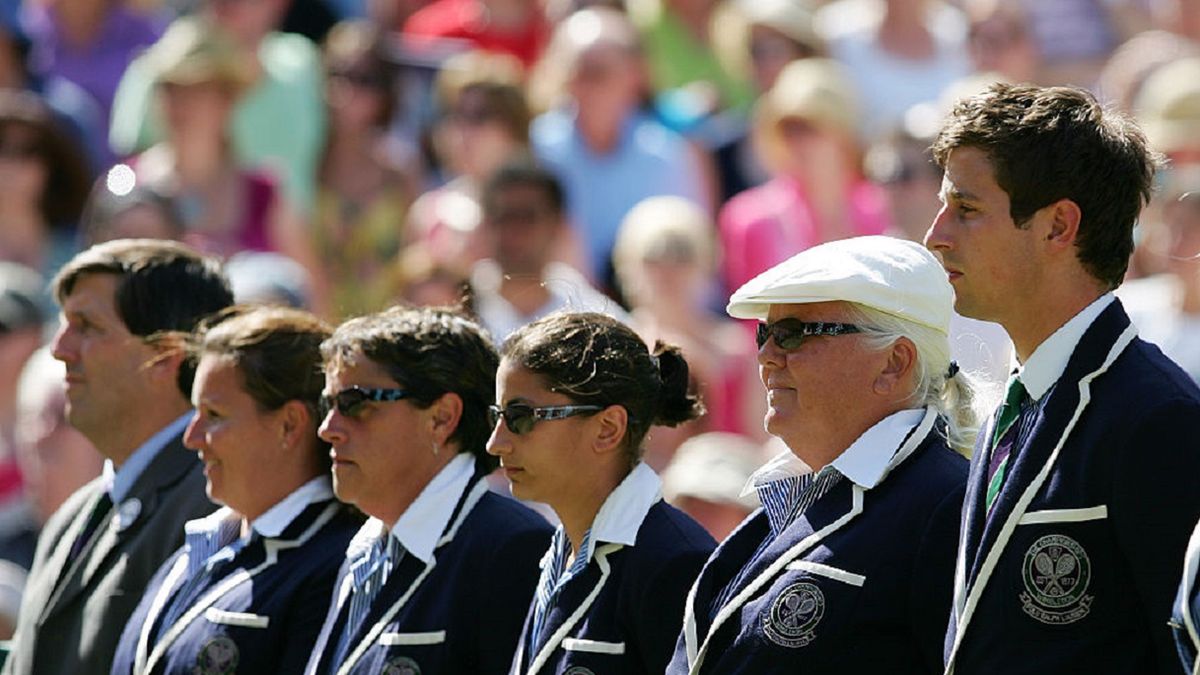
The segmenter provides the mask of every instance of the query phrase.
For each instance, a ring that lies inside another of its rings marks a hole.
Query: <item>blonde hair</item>
[[[754,114],[753,139],[762,154],[764,165],[775,171],[786,164],[787,149],[780,134],[779,123],[786,119],[793,118],[802,119],[825,131],[831,131],[852,142],[856,138],[860,107],[857,93],[852,87],[844,67],[829,59],[806,58],[793,61],[784,68],[774,85],[761,97]]]
[[[632,296],[636,296],[641,286],[640,267],[645,259],[656,254],[675,252],[681,250],[689,255],[703,274],[711,274],[717,267],[718,250],[712,221],[704,210],[689,200],[675,196],[657,196],[642,200],[629,211],[622,221],[613,250],[613,263],[617,279],[623,291]]]

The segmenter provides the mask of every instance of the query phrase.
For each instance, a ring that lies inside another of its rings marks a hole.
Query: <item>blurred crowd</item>
[[[626,322],[651,344],[659,338],[682,346],[708,413],[678,428],[658,430],[647,441],[646,462],[664,473],[666,495],[722,539],[757,503],[742,486],[766,456],[753,330],[722,313],[728,294],[762,271],[815,244],[870,233],[920,240],[939,209],[940,175],[927,150],[951,102],[996,80],[1083,86],[1139,119],[1153,147],[1171,160],[1140,225],[1129,281],[1119,292],[1142,334],[1200,379],[1200,2],[1189,0],[103,0],[0,0],[0,635],[14,618],[39,525],[70,493],[100,471],[101,458],[63,418],[62,367],[42,347],[58,316],[47,283],[66,260],[94,243],[129,237],[175,239],[224,258],[238,299],[305,307],[334,322],[401,302],[423,305],[465,302],[496,340],[561,307],[607,313]],[[960,361],[1003,378],[1009,364],[1002,331],[977,327],[987,338],[960,348]]]

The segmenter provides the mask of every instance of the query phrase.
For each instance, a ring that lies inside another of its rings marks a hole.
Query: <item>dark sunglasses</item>
[[[503,418],[508,429],[514,434],[521,435],[530,432],[538,421],[558,420],[578,415],[592,413],[603,410],[603,406],[593,405],[573,405],[534,407],[522,404],[511,404],[503,408],[491,404],[488,409],[489,426],[493,428],[498,424],[499,420]]]
[[[834,336],[861,332],[857,326],[850,324],[827,322],[806,322],[791,318],[786,318],[773,323],[758,323],[756,330],[756,342],[759,349],[763,347],[769,338],[773,338],[778,348],[789,351],[799,348],[805,338],[809,336]]]
[[[354,386],[342,390],[331,396],[322,395],[319,402],[322,419],[332,410],[336,409],[341,415],[348,417],[354,417],[361,412],[363,405],[368,402],[386,402],[397,401],[407,397],[411,394],[403,389],[375,388],[365,388]]]

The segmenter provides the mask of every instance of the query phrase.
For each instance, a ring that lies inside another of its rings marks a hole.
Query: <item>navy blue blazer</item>
[[[535,649],[526,651],[533,612],[532,602],[511,669],[512,675],[582,673],[661,674],[670,658],[681,627],[685,597],[698,572],[716,545],[711,536],[689,516],[660,500],[647,511],[633,546],[598,542],[595,554],[585,570],[568,581],[549,613]]]
[[[349,612],[348,598],[352,582],[347,563],[343,563],[332,604],[305,672],[310,674],[389,673],[419,673],[423,675],[506,674],[515,650],[524,617],[538,580],[538,561],[546,549],[553,530],[542,517],[513,500],[490,493],[483,476],[477,471],[470,481],[428,566],[414,555],[404,556],[381,590],[342,664],[331,663]]]
[[[1197,585],[1197,576],[1200,571],[1200,523],[1198,523],[1189,543],[1184,565],[1184,575],[1174,603],[1170,625],[1174,633],[1178,654],[1185,672],[1194,675],[1200,671],[1200,589]]]
[[[706,564],[688,597],[684,628],[667,674],[794,673],[935,673],[941,671],[941,649],[946,613],[950,606],[957,531],[968,462],[946,446],[931,408],[897,451],[881,481],[870,490],[843,478],[776,538],[743,576],[725,606],[714,606],[721,591],[738,575],[771,531],[764,511],[758,510],[721,544]]]
[[[1118,300],[1103,311],[1081,338],[1061,377],[1041,399],[1030,426],[1022,433],[1005,481],[988,518],[984,508],[988,459],[981,432],[969,478],[955,582],[955,604],[946,641],[946,673],[1075,673],[1138,674],[1178,672],[1178,661],[1167,622],[1179,580],[1188,536],[1200,515],[1200,391],[1187,375],[1155,347],[1140,340]]]
[[[167,560],[152,580],[122,634],[111,671],[112,675],[236,673],[301,673],[323,620],[344,550],[363,520],[357,511],[333,499],[316,502],[306,507],[278,538],[255,535],[232,559],[217,564],[187,596],[188,608],[170,626],[164,624],[166,606],[180,588],[188,564],[183,547]]]

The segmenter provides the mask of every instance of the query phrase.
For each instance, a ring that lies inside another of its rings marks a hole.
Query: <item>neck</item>
[[[1073,293],[1060,293],[1066,296],[1058,299],[1046,297],[1035,305],[1022,308],[1020,316],[1010,320],[1000,322],[1008,333],[1013,343],[1015,352],[1020,363],[1025,363],[1042,343],[1066,323],[1102,295],[1105,291],[1097,287],[1086,289],[1078,289]]]
[[[230,506],[243,517],[244,533],[249,531],[250,524],[308,482],[323,472],[314,470],[307,464],[291,467],[280,467],[280,472],[276,473],[271,485],[261,485],[257,495],[258,503],[254,505],[247,505],[244,509]],[[305,452],[310,456],[315,456],[316,451],[315,447],[310,447],[305,450],[292,450],[296,453]]]
[[[499,294],[522,315],[529,316],[546,305],[551,297],[543,282],[541,273],[525,275],[504,275],[500,283]]]
[[[933,39],[924,22],[925,6],[920,0],[911,0],[899,1],[893,0],[886,3],[887,8],[879,28],[879,40],[885,50],[898,56],[916,59],[928,58],[933,53]]]
[[[391,495],[395,501],[383,506],[378,513],[368,512],[368,515],[376,517],[383,522],[388,531],[392,530],[398,521],[411,506],[429,484],[458,454],[457,448],[451,445],[447,445],[440,448],[436,461],[430,464],[422,476],[417,476],[403,485],[397,485]]]
[[[571,491],[568,499],[559,500],[551,505],[562,524],[573,554],[578,554],[584,536],[594,522],[599,511],[608,497],[616,488],[627,473],[619,473],[612,471],[604,480],[588,480]]]
[[[225,146],[222,142],[213,143],[197,139],[181,139],[174,153],[174,168],[183,186],[195,189],[209,185],[221,175],[226,166]],[[185,151],[181,146],[187,146]]]
[[[1180,277],[1181,281],[1182,293],[1180,309],[1184,314],[1193,316],[1200,315],[1200,275],[1194,271],[1187,275]]]
[[[135,451],[156,434],[190,410],[190,406],[182,402],[177,406],[169,409],[164,408],[154,414],[139,415],[138,419],[124,420],[119,424],[109,424],[103,434],[89,434],[88,438],[102,455],[113,462],[114,466],[119,469]]]
[[[580,133],[587,147],[594,153],[603,155],[612,151],[618,146],[626,117],[614,118],[584,114],[579,115],[576,122]]]

